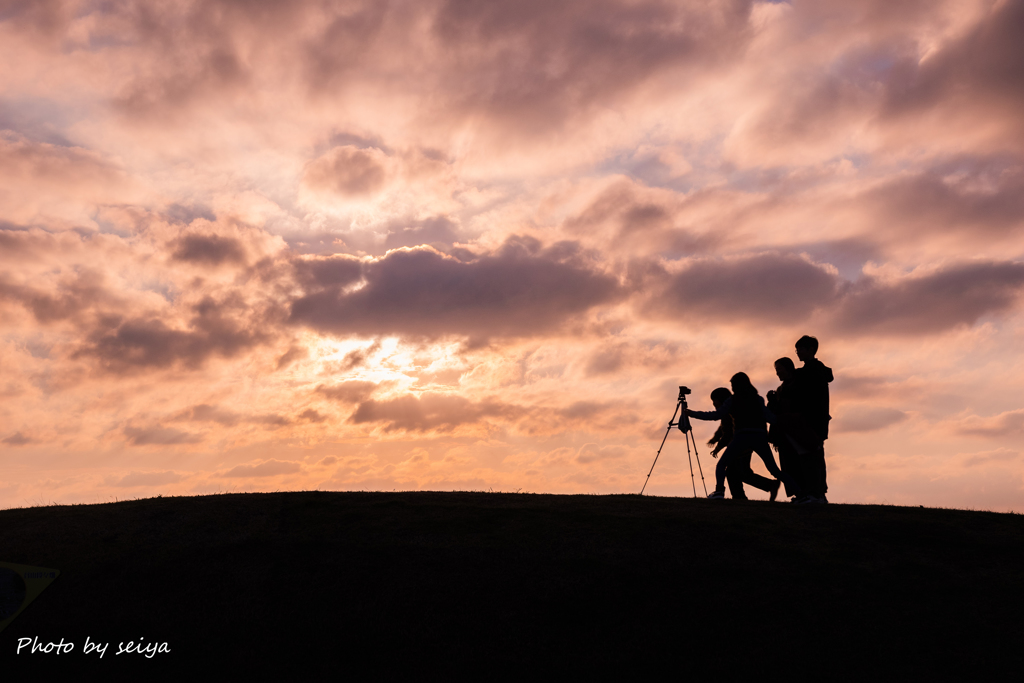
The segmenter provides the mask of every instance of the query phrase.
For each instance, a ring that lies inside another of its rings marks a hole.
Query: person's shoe
[[[779,480],[775,480],[771,485],[769,492],[770,497],[769,498],[770,501],[776,501],[781,482]]]
[[[827,500],[827,498],[824,494],[820,497],[819,502],[826,504],[830,501]]]
[[[724,493],[716,490],[708,495],[708,499],[717,500],[721,500],[725,498]]]
[[[803,505],[817,502],[817,499],[812,496],[808,495],[802,495],[804,496],[794,497],[790,502],[799,505]]]

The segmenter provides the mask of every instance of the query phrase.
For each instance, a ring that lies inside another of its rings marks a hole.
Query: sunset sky
[[[826,442],[830,501],[1024,511],[1024,306],[1024,3],[981,0],[826,0],[785,2],[612,0],[134,1],[19,0],[0,2],[0,507],[233,491],[322,490],[479,490],[572,493],[639,492],[675,404],[678,384],[692,387],[691,408],[711,409],[708,394],[741,370],[763,394],[778,384],[771,365],[807,333],[820,339],[819,359],[833,368],[831,438]],[[646,491],[657,495],[693,495],[681,433],[672,433]],[[706,477],[714,467],[705,445],[715,424],[694,424]]]

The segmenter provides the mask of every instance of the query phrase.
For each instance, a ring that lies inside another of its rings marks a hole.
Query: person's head
[[[798,358],[803,362],[807,362],[815,357],[818,347],[818,340],[814,337],[805,335],[796,342],[795,347]]]
[[[737,395],[744,394],[757,394],[757,390],[752,384],[748,376],[744,372],[739,372],[732,376],[730,380],[733,393]]]
[[[721,407],[725,402],[732,395],[729,389],[723,387],[719,387],[712,391],[710,397],[716,409]]]
[[[784,382],[792,378],[793,374],[795,371],[795,364],[793,360],[788,357],[783,357],[775,361],[774,365],[776,374],[780,381]]]

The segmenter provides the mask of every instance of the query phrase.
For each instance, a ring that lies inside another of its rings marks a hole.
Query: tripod
[[[707,496],[706,485],[699,459],[693,434],[692,427],[687,414],[686,394],[691,393],[687,387],[680,386],[677,403],[664,438],[659,448],[644,485],[640,493],[641,496],[644,491],[672,427],[678,426],[683,433],[686,440],[688,458],[691,475],[691,482],[695,499],[696,493],[690,446],[691,440],[693,444],[693,455],[697,457],[698,469],[702,478],[702,485]],[[676,414],[679,414],[679,419],[676,423]]]

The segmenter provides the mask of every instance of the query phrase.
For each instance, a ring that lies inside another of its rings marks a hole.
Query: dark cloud
[[[124,428],[123,433],[132,445],[174,445],[199,443],[203,440],[202,436],[171,428],[159,427],[138,428],[129,426]]]
[[[439,394],[424,394],[419,397],[410,394],[392,400],[380,401],[371,400],[361,403],[349,419],[354,424],[378,422],[385,422],[385,431],[403,430],[408,431],[433,431],[448,432],[461,425],[476,423],[488,417],[515,417],[524,413],[523,409],[492,400],[472,402],[463,397]]]
[[[60,30],[66,27],[70,19],[74,16],[68,3],[63,0],[7,0],[0,4],[0,22],[12,21],[22,29],[30,29],[47,36],[55,34]]]
[[[240,241],[234,238],[211,234],[188,234],[173,240],[169,246],[173,250],[170,257],[174,260],[212,266],[216,266],[225,263],[233,263],[240,264],[246,261],[245,249]]]
[[[866,278],[854,284],[838,304],[833,321],[841,331],[851,335],[874,334],[915,335],[936,333],[961,325],[971,326],[984,316],[1006,312],[1014,305],[1024,284],[1024,264],[982,262],[954,265],[925,276],[908,278],[891,283],[883,283],[871,278]]]
[[[245,414],[206,404],[200,404],[191,407],[174,416],[171,420],[176,421],[203,422],[214,422],[224,426],[234,426],[240,423],[259,424],[271,428],[286,426],[291,423],[286,417],[275,414]]]
[[[37,288],[5,282],[0,273],[0,300],[7,300],[19,303],[32,313],[39,323],[48,323],[81,317],[85,313],[104,304],[115,304],[114,296],[105,286],[105,279],[101,272],[91,269],[83,268],[57,283],[55,292],[48,292]]]
[[[19,431],[14,434],[1,440],[0,442],[8,445],[17,446],[25,445],[34,442],[32,438],[26,436],[21,432]]]
[[[607,0],[550,3],[540,0],[511,3],[470,0],[449,0],[440,4],[434,23],[435,34],[448,49],[450,63],[445,88],[462,108],[485,112],[518,128],[537,131],[560,126],[566,119],[596,103],[613,101],[617,96],[665,69],[682,67],[707,68],[738,57],[752,35],[748,23],[751,2],[728,0],[698,6],[658,1],[623,2]]]
[[[311,89],[316,92],[335,87],[346,80],[351,70],[373,57],[367,53],[377,39],[389,10],[388,3],[376,2],[366,2],[362,7],[352,6],[322,25],[322,29],[316,37],[305,44],[305,72]]]
[[[104,320],[89,334],[86,342],[74,353],[74,357],[94,357],[106,371],[124,373],[146,369],[167,368],[180,364],[189,369],[197,369],[212,356],[230,358],[272,340],[272,334],[261,321],[252,319],[252,312],[238,301],[217,301],[209,297],[192,307],[193,316],[187,329],[172,328],[159,318],[143,317],[125,319],[114,317]]]
[[[355,197],[373,194],[382,189],[388,178],[386,155],[376,148],[360,149],[352,146],[340,146],[307,164],[302,181],[310,188],[331,192],[343,196]]]
[[[309,353],[307,348],[296,346],[291,346],[286,352],[279,357],[276,366],[276,370],[281,370],[286,368],[294,362],[307,358]]]
[[[198,219],[202,219],[212,222],[216,220],[216,216],[208,206],[192,204],[188,205],[175,203],[170,205],[164,210],[164,214],[168,221],[175,224],[188,225]]]
[[[960,229],[973,237],[980,231],[991,234],[1018,232],[1024,227],[1024,158],[1005,155],[986,157],[962,157],[945,160],[919,171],[898,176],[856,198],[855,205],[871,205],[894,230],[918,239],[922,233],[937,233]]]
[[[992,121],[1001,116],[1019,132],[1021,128],[1019,112],[1024,105],[1024,43],[1020,39],[1024,31],[1024,2],[1018,0],[999,3],[992,11],[983,13],[979,23],[961,37],[945,44],[935,53],[922,60],[907,60],[886,84],[885,114],[894,117],[932,112],[937,108],[956,110],[973,109]]]
[[[217,407],[207,404],[200,404],[190,407],[172,419],[178,420],[202,422],[214,422],[226,426],[234,426],[243,418],[239,413]]]
[[[568,406],[557,411],[559,415],[572,420],[584,420],[591,419],[611,409],[611,405],[590,401],[577,401]]]
[[[582,110],[608,103],[660,73],[675,69],[681,82],[707,74],[708,69],[740,59],[753,34],[749,21],[751,0],[712,0],[696,5],[660,0],[572,0],[565,2],[485,2],[477,0],[427,0],[400,8],[368,0],[339,4],[312,0],[248,2],[218,0],[194,4],[133,2],[96,3],[67,12],[53,1],[54,12],[32,12],[51,21],[32,20],[52,32],[66,31],[68,24],[61,16],[89,16],[88,50],[146,46],[113,100],[116,107],[133,118],[172,117],[186,109],[221,98],[242,97],[254,90],[266,74],[281,71],[274,58],[288,55],[283,77],[303,84],[311,98],[339,97],[354,80],[374,78],[429,96],[431,105],[469,116],[481,116],[526,133],[560,128]]]
[[[327,416],[321,414],[317,411],[313,409],[308,409],[296,416],[298,420],[313,423],[321,423],[327,420]]]
[[[325,332],[377,335],[391,333],[428,336],[461,335],[472,337],[527,336],[549,331],[593,307],[611,301],[621,293],[616,279],[592,269],[580,256],[574,243],[559,243],[545,250],[535,239],[513,238],[497,251],[465,263],[428,248],[398,250],[361,266],[365,285],[347,290],[341,283],[318,282],[292,304],[291,322],[305,324]],[[333,268],[326,273],[333,278]]]
[[[356,349],[346,354],[342,360],[337,366],[331,369],[337,372],[347,372],[359,367],[366,365],[370,358],[381,349],[381,342],[377,340],[367,347]]]
[[[696,260],[683,271],[671,276],[665,287],[648,305],[650,310],[682,319],[688,315],[734,322],[757,321],[786,324],[806,319],[812,312],[835,301],[840,285],[838,277],[824,268],[794,255],[764,254],[735,260]]]
[[[981,12],[975,25],[935,45],[933,50],[922,56],[922,35],[942,35],[947,15],[965,11],[954,3],[917,2],[883,3],[867,0],[839,3],[797,2],[786,23],[793,46],[834,35],[840,51],[796,51],[806,62],[791,65],[784,81],[768,81],[776,94],[774,103],[757,114],[750,131],[763,149],[791,149],[828,140],[845,145],[852,132],[869,121],[876,131],[892,130],[889,147],[931,136],[953,141],[966,135],[994,140],[999,148],[1021,148],[1018,142],[1024,129],[1019,112],[1024,102],[1024,50],[1020,37],[1024,24],[1024,2],[1013,0]]]
[[[300,258],[295,261],[294,266],[297,279],[307,288],[343,288],[358,281],[362,276],[363,262],[355,257],[344,255],[333,255],[317,258]]]
[[[821,312],[836,330],[850,335],[916,335],[940,333],[961,325],[974,325],[982,316],[1007,313],[1016,303],[1024,283],[1024,264],[987,262],[953,264],[925,276],[910,276],[887,283],[868,276],[852,282],[843,280],[824,268],[793,255],[767,254],[732,260],[699,260],[673,276],[655,272],[646,279],[647,287],[657,287],[657,293],[642,305],[648,314],[681,318],[690,316],[727,322],[790,325],[807,319],[816,312]],[[616,352],[595,359],[594,371],[614,365]]]
[[[832,424],[832,430],[837,433],[846,432],[867,432],[880,430],[903,421],[908,417],[905,412],[892,408],[865,406],[845,406],[840,410],[832,409],[839,414]]]
[[[961,421],[956,430],[959,434],[997,438],[1011,436],[1017,436],[1024,433],[1024,408],[1008,411],[992,417],[984,418],[977,416],[971,416]]]
[[[367,399],[381,386],[377,383],[366,381],[347,381],[330,386],[320,385],[316,388],[316,392],[336,401],[353,404],[358,403]]]

